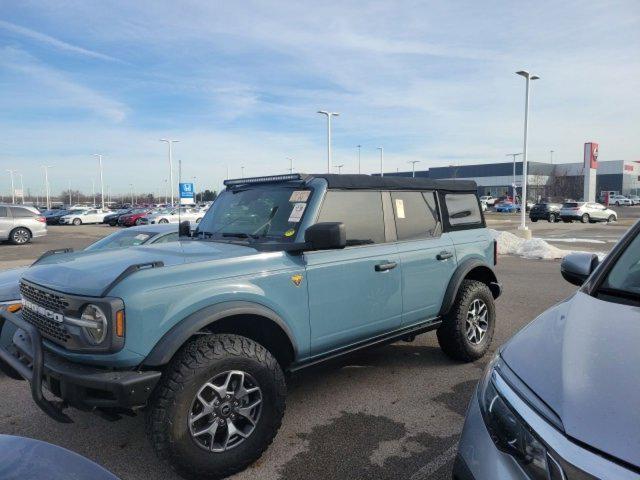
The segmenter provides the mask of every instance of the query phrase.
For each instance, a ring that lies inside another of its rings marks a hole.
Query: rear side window
[[[397,237],[398,240],[410,240],[427,238],[439,235],[439,222],[434,192],[392,192],[391,195],[395,218]]]
[[[344,222],[348,246],[361,245],[385,242],[385,236],[381,192],[371,191],[327,191],[317,222]]]
[[[14,218],[31,218],[36,216],[37,214],[25,208],[17,207],[9,207],[11,208],[11,212]]]
[[[564,205],[563,203],[563,208],[575,208],[579,206],[578,203],[565,203]]]
[[[446,194],[445,197],[446,208],[448,213],[448,221],[451,226],[477,225],[482,223],[482,218],[476,195],[472,194]]]

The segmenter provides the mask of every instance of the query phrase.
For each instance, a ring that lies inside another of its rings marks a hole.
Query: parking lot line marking
[[[410,478],[410,480],[423,480],[428,478],[432,475],[448,462],[454,458],[459,444],[456,442],[448,449],[436,457],[413,474]]]

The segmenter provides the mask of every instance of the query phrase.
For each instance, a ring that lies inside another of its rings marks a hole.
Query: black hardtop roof
[[[301,181],[308,183],[314,179],[324,179],[327,183],[329,189],[340,189],[405,190],[441,190],[453,192],[477,192],[477,182],[470,180],[439,180],[421,177],[416,178],[396,176],[373,176],[362,174],[309,174],[299,173],[297,174],[278,175],[228,180],[224,182],[227,187],[242,186],[254,184],[277,183],[291,181]]]

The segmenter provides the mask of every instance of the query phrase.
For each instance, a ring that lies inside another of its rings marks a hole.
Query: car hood
[[[88,251],[53,255],[44,259],[25,271],[22,278],[33,283],[62,292],[90,296],[101,296],[106,287],[112,282],[128,267],[136,264],[160,261],[167,267],[189,263],[210,261],[255,254],[259,251],[249,247],[226,243],[206,241],[187,240],[153,245],[145,245],[123,249]]]
[[[22,275],[27,269],[29,267],[19,267],[21,268],[16,268],[0,271],[0,302],[15,300],[20,298],[19,281]]]
[[[603,301],[578,291],[574,296],[544,313],[509,341],[501,352],[504,361],[561,419],[567,435],[621,460],[640,467],[640,382],[638,376],[640,361],[640,308]]]

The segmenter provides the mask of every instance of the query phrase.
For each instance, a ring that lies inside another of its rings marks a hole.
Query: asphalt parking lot
[[[490,355],[475,363],[463,364],[451,361],[441,353],[434,333],[428,333],[409,343],[401,342],[353,355],[341,361],[303,372],[288,380],[289,395],[284,423],[273,444],[256,464],[234,478],[243,479],[298,479],[321,478],[361,479],[449,479],[458,436],[461,431],[468,401]],[[38,409],[31,400],[27,384],[0,376],[0,433],[26,436],[43,440],[68,448],[96,461],[124,479],[175,478],[167,466],[155,457],[145,436],[143,415],[110,423],[91,414],[72,411],[73,425],[58,425]],[[561,279],[558,261],[540,261],[502,255],[496,269],[505,292],[497,304],[497,326],[492,347],[493,351],[544,310],[571,294],[577,288]],[[542,221],[531,225],[534,234],[561,248],[607,251],[635,219],[628,214],[614,225],[550,224]],[[0,268],[26,263],[48,249],[66,246],[81,248],[115,229],[101,226],[50,227],[48,236],[26,247],[0,246]],[[513,229],[517,224],[517,217],[488,214],[490,228]]]

